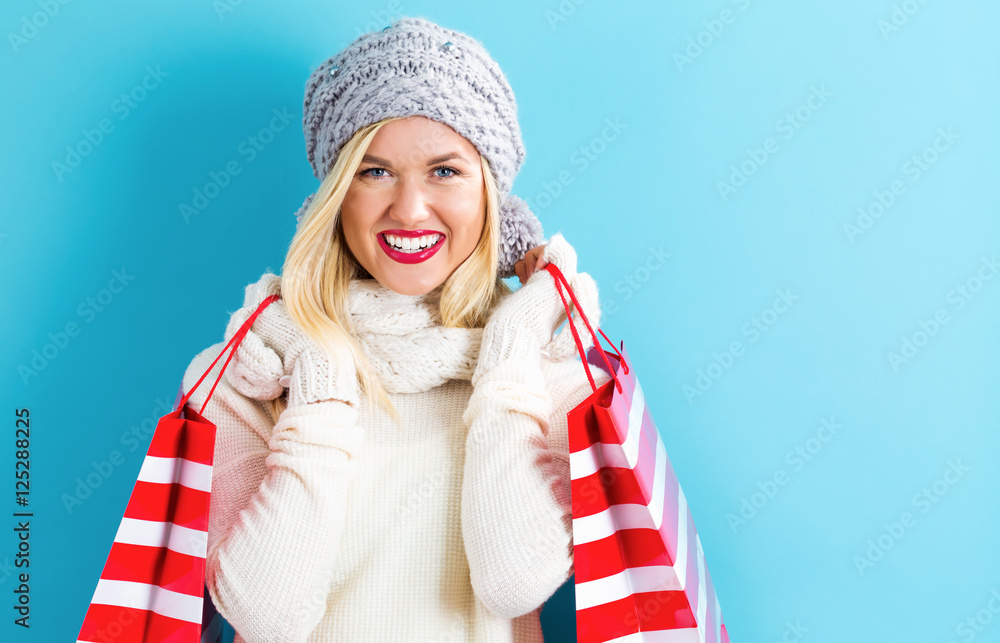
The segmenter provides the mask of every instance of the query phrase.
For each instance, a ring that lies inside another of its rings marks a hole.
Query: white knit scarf
[[[429,390],[454,379],[471,380],[478,358],[483,328],[450,328],[443,326],[440,314],[440,295],[444,284],[423,295],[405,295],[397,293],[374,279],[355,279],[350,282],[348,304],[355,332],[364,351],[378,373],[380,380],[387,391],[397,393],[414,393]]]

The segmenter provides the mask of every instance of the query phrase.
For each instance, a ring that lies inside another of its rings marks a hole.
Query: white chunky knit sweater
[[[366,350],[403,421],[402,428],[381,410],[372,412],[334,400],[285,411],[275,424],[262,401],[240,394],[224,376],[203,414],[218,427],[211,498],[206,580],[215,605],[237,632],[235,643],[316,642],[541,642],[540,607],[573,573],[570,485],[566,414],[592,392],[579,357],[554,361],[538,350],[538,359],[503,361],[473,387],[470,382],[484,329],[444,329],[434,295],[403,296],[370,279],[351,283],[350,310]],[[222,341],[201,351],[187,367],[182,384],[186,393],[225,346]],[[197,410],[224,362],[222,358],[189,402]],[[592,369],[598,386],[610,379],[602,370]],[[585,309],[593,324],[600,312]],[[425,356],[439,356],[430,366]]]

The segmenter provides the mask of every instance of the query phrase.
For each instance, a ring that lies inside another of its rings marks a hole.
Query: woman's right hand
[[[562,361],[578,353],[572,331],[568,325],[556,335],[556,330],[567,320],[565,308],[553,275],[546,269],[538,269],[536,264],[534,272],[520,288],[505,297],[492,312],[483,332],[481,352],[472,381],[474,387],[483,374],[509,358],[528,358],[532,352],[543,351],[553,360]],[[539,261],[543,265],[551,263],[560,269],[593,328],[599,325],[600,313],[597,284],[587,272],[577,272],[577,258],[574,248],[557,232],[543,248]],[[579,310],[571,303],[574,324],[579,328],[584,328]],[[586,350],[593,343],[583,332],[580,338]],[[565,300],[570,301],[570,295],[564,291]]]
[[[226,371],[226,377],[239,392],[251,398],[268,400],[278,398],[287,386],[289,407],[328,400],[340,400],[356,406],[359,400],[355,366],[349,350],[344,348],[331,357],[311,340],[290,316],[283,300],[279,299],[271,303],[258,315],[249,331],[243,339]],[[233,313],[227,326],[225,337],[227,342],[268,296],[280,293],[281,277],[266,272],[259,281],[246,287],[243,307]]]

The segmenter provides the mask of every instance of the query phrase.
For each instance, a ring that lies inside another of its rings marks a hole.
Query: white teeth
[[[440,233],[432,235],[428,235],[417,238],[403,237],[392,235],[384,235],[387,242],[391,246],[398,250],[406,252],[417,252],[427,247],[434,245],[441,237]]]

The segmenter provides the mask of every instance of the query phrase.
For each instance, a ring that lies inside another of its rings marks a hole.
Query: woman
[[[592,392],[568,327],[553,337],[566,316],[547,261],[562,269],[593,326],[600,322],[596,286],[587,273],[577,273],[575,252],[559,234],[540,247],[541,226],[524,203],[508,192],[524,157],[513,94],[498,66],[477,41],[419,18],[405,18],[380,32],[365,34],[314,72],[307,85],[304,109],[308,157],[321,184],[299,212],[300,222],[279,277],[269,273],[247,288],[243,307],[230,317],[226,342],[267,296],[281,294],[254,322],[204,412],[218,426],[208,537],[206,582],[218,611],[235,627],[238,641],[541,641],[540,606],[574,573],[566,414]],[[220,342],[197,355],[183,377],[187,392],[225,346]],[[524,284],[512,294],[501,278],[515,274]],[[209,387],[199,387],[189,402],[198,409]],[[595,368],[598,386],[610,378]]]

